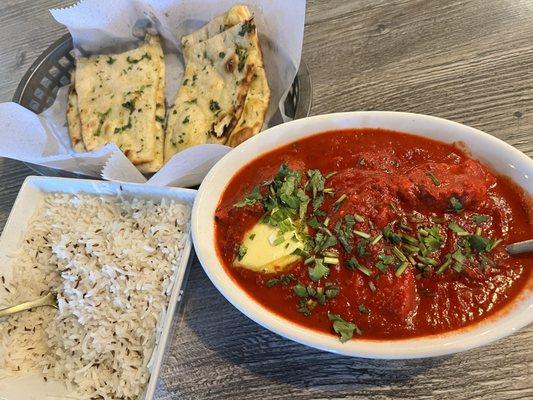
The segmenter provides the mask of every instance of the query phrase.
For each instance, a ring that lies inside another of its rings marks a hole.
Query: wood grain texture
[[[436,115],[473,126],[501,138],[533,157],[533,3],[529,1],[474,0],[470,1],[421,0],[371,1],[327,1],[308,0],[303,56],[309,67],[314,89],[312,114],[354,110],[397,110]],[[262,398],[299,399],[351,398],[358,399],[533,399],[533,327],[525,328],[510,337],[483,348],[451,356],[423,360],[383,361],[342,357],[311,349],[282,338],[262,328],[241,314],[217,292],[195,259],[187,286],[184,312],[180,319],[162,369],[157,398],[161,400],[180,399],[253,399]],[[0,31],[4,39],[0,44],[0,101],[10,100],[21,77],[36,57],[65,31],[50,16],[47,9],[72,4],[55,0],[3,0],[0,4]],[[31,171],[20,162],[0,159],[0,227],[4,224],[21,182]]]

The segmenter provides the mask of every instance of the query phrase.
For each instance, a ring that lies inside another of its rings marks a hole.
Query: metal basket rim
[[[42,52],[32,64],[28,69],[21,79],[14,93],[12,101],[20,104],[23,95],[34,74],[45,61],[53,51],[66,42],[70,41],[71,43],[72,39],[70,33],[66,33],[55,41]]]

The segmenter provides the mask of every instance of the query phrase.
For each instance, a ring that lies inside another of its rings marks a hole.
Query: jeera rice
[[[172,286],[174,273],[187,239],[189,214],[188,206],[164,199],[159,205],[149,200],[102,197],[90,195],[48,194],[43,205],[33,217],[14,264],[12,277],[0,276],[0,308],[39,297],[50,291],[57,293],[59,310],[43,307],[0,319],[0,377],[35,370],[42,372],[45,377],[63,380],[70,390],[81,398],[136,399],[143,393],[149,378],[149,365],[162,325]]]

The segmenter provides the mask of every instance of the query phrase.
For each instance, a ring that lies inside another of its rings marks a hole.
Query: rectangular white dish
[[[46,194],[56,192],[75,194],[83,193],[95,195],[112,196],[116,197],[118,193],[127,198],[134,197],[159,201],[164,198],[175,200],[192,208],[196,194],[196,190],[166,187],[159,187],[140,184],[131,184],[79,179],[29,176],[23,183],[0,238],[0,272],[9,279],[13,269],[14,255],[16,255],[31,220],[37,208],[41,205]],[[159,373],[167,343],[174,325],[174,315],[183,293],[182,287],[185,281],[188,270],[191,247],[190,234],[187,240],[180,261],[173,278],[173,285],[167,309],[161,331],[156,338],[156,345],[149,366],[151,374],[145,393],[140,399],[149,400],[153,399]],[[46,383],[41,374],[31,373],[25,375],[7,378],[0,380],[0,400],[41,400],[46,399],[63,400],[75,398],[68,393],[65,385],[60,382],[49,380]]]

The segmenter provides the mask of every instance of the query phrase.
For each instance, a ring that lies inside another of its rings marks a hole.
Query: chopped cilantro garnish
[[[386,272],[387,269],[389,265],[393,265],[395,260],[394,256],[385,254],[380,252],[377,256],[378,262],[376,263],[376,267],[382,272]]]
[[[360,222],[364,222],[365,218],[364,220],[364,217],[358,214],[354,214],[354,218],[356,221],[362,223]]]
[[[444,237],[440,233],[439,226],[433,226],[424,230],[428,235],[422,238],[422,242],[428,253],[430,253],[440,248],[444,242]]]
[[[368,276],[370,276],[372,275],[372,271],[366,267],[360,264],[355,258],[351,258],[351,259],[347,261],[347,264],[348,268],[352,269],[356,269],[360,271],[364,274]]]
[[[246,197],[233,206],[239,208],[254,204],[258,201],[262,200],[262,196],[260,192],[260,186],[256,185],[253,189],[251,193]]]
[[[313,199],[312,204],[313,211],[317,214],[317,211],[322,204],[324,200],[324,198],[323,194],[321,194],[319,195]]]
[[[448,224],[449,229],[450,229],[454,232],[460,235],[468,234],[468,232],[454,221],[453,221]]]
[[[116,61],[116,59],[111,57],[110,55],[107,60],[107,63],[111,65]]]
[[[362,333],[359,328],[354,323],[343,320],[338,314],[334,314],[328,313],[329,320],[333,323],[332,326],[335,333],[339,334],[341,343],[344,343],[352,338],[354,331],[359,334],[363,334]]]
[[[458,213],[461,212],[464,208],[464,207],[461,201],[456,197],[454,197],[452,196],[449,201],[451,206],[451,209]]]
[[[298,198],[299,204],[299,217],[302,221],[303,220],[307,211],[307,207],[309,203],[309,198],[302,189],[298,189],[296,193],[296,197]]]
[[[458,264],[457,262],[452,265],[452,269],[459,273],[461,273],[462,272],[464,267],[463,264],[459,263]]]
[[[363,304],[359,304],[358,309],[361,314],[368,315],[370,312],[367,307]]]
[[[460,264],[463,264],[466,258],[465,257],[461,250],[462,249],[457,249],[451,254],[451,258],[455,261]]]
[[[432,173],[434,172],[428,171],[426,174],[431,180],[436,187],[440,186],[441,184],[440,180]]]
[[[475,224],[478,225],[482,224],[484,222],[488,221],[490,218],[490,216],[486,215],[477,214],[472,216],[472,219]]]
[[[269,288],[274,286],[279,283],[279,279],[277,278],[271,278],[264,284]]]
[[[418,240],[414,237],[404,233],[400,233],[402,234],[399,234],[403,242],[404,242],[413,246],[417,246],[419,244]]]
[[[293,275],[289,273],[290,274],[288,274],[281,276],[279,280],[280,280],[281,284],[285,286],[289,284],[289,283],[295,279]]]
[[[357,230],[355,230],[352,232],[356,235],[365,239],[370,239],[371,237],[371,235],[365,232],[364,232]]]
[[[368,255],[367,248],[369,242],[365,239],[360,239],[357,243],[357,254],[362,257],[366,256]]]
[[[237,257],[240,262],[246,254],[247,253],[247,249],[246,246],[242,245],[240,245],[238,249],[237,256]]]
[[[373,246],[377,244],[383,237],[383,236],[384,235],[380,234],[378,235],[374,238],[372,240],[370,243],[371,246]]]
[[[351,215],[347,214],[343,219],[339,220],[335,226],[334,231],[337,236],[337,238],[347,253],[351,253],[353,248],[351,244],[351,240],[353,227],[355,223],[355,218]]]
[[[328,235],[324,235],[319,233],[315,237],[315,250],[318,254],[319,253],[326,249],[336,245],[337,241],[335,237],[333,236]]]
[[[487,238],[476,234],[468,236],[468,241],[471,247],[475,249],[480,253],[493,251],[492,250],[503,240],[499,239]]]
[[[316,258],[314,267],[309,267],[308,269],[309,277],[315,282],[319,280],[323,277],[327,277],[328,276],[330,271],[328,267],[324,265],[324,264],[321,259],[317,259]]]
[[[400,243],[401,241],[401,237],[397,234],[393,232],[392,228],[388,225],[383,228],[382,232],[383,236],[384,239],[392,243]]]
[[[410,245],[406,243],[402,243],[402,248],[408,251],[408,253],[413,254],[417,254],[420,250],[421,249],[417,246]]]
[[[303,284],[299,283],[293,287],[293,290],[296,295],[300,297],[307,297],[308,293],[306,288]]]
[[[399,277],[400,276],[403,274],[409,265],[409,263],[408,261],[404,261],[396,270],[395,272],[395,276]]]
[[[306,186],[306,190],[311,191],[313,198],[316,198],[318,194],[324,190],[325,179],[320,171],[316,169],[312,169],[307,171],[307,175],[309,179]]]
[[[400,249],[396,247],[392,247],[392,251],[397,258],[401,261],[403,262],[407,261],[407,257],[405,255]]]
[[[307,220],[307,225],[314,229],[318,229],[320,225],[316,217],[312,217]]]
[[[426,265],[430,265],[434,266],[438,264],[438,261],[432,258],[422,256],[418,255],[417,256],[417,257],[422,263]]]
[[[311,311],[315,304],[313,301],[309,301],[305,298],[301,298],[298,305],[297,311],[307,316],[311,315]]]
[[[339,259],[340,258],[336,257],[325,256],[323,259],[323,263],[326,264],[334,265],[339,264]]]
[[[329,299],[336,297],[340,292],[340,288],[336,285],[330,282],[327,282],[326,285],[326,289],[324,293],[326,298]]]
[[[447,254],[445,257],[445,262],[438,268],[436,272],[437,274],[441,274],[444,273],[445,270],[449,268],[453,261],[451,257],[451,254]]]
[[[346,194],[342,194],[335,202],[333,205],[333,209],[336,211],[338,210],[340,206],[344,201],[347,197],[347,195]]]

